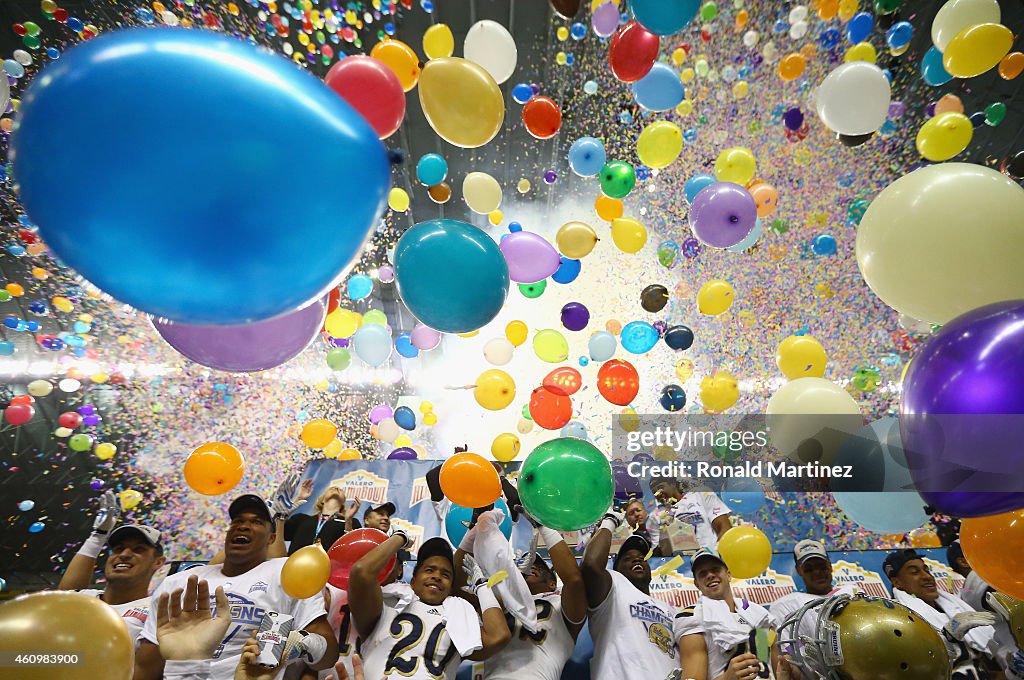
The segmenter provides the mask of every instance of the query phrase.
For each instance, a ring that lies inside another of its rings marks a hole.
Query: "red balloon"
[[[12,403],[4,412],[4,417],[12,426],[20,426],[30,421],[34,415],[34,408],[30,405],[22,403],[16,404]]]
[[[34,397],[25,393],[24,395],[19,395],[10,400],[11,405],[21,404],[28,405],[32,405],[35,401]]]
[[[622,360],[611,360],[604,363],[598,371],[598,389],[601,395],[608,401],[616,405],[625,406],[631,403],[637,395],[639,390],[639,376],[635,368],[629,362]]]
[[[352,55],[337,62],[326,74],[325,83],[354,108],[369,122],[381,139],[385,139],[398,130],[405,116],[406,106],[405,94],[397,75],[383,62],[365,55]]]
[[[611,39],[609,48],[608,59],[613,75],[622,82],[635,82],[644,77],[652,68],[658,56],[660,44],[658,36],[648,31],[636,22],[632,21],[619,29]]]
[[[582,384],[581,374],[574,368],[566,366],[557,368],[551,371],[543,380],[543,386],[556,393],[567,396],[574,394],[579,390]]]
[[[561,111],[557,104],[551,99],[545,96],[533,96],[522,108],[522,118],[524,125],[529,133],[537,139],[548,139],[556,135],[560,128],[562,121]]]
[[[331,574],[327,582],[336,587],[347,591],[352,566],[375,547],[386,541],[388,537],[384,532],[370,528],[362,528],[347,532],[330,547],[328,553],[331,563]],[[378,576],[378,582],[383,583],[391,572],[397,558],[393,556]]]
[[[557,430],[563,427],[570,421],[572,414],[572,402],[569,396],[562,394],[543,386],[533,390],[529,403],[529,411],[532,418],[541,428],[552,430]]]
[[[58,417],[58,424],[62,427],[69,429],[75,429],[81,425],[83,419],[81,415],[76,412],[65,412]]]

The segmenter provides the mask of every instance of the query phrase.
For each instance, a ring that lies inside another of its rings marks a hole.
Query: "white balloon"
[[[401,433],[401,429],[400,427],[393,418],[388,418],[381,421],[378,425],[378,437],[385,442],[392,443]]]
[[[748,30],[744,35],[742,39],[744,45],[749,48],[754,47],[757,43],[759,39],[759,36],[757,32],[752,30]]]
[[[70,436],[74,432],[71,429],[63,427],[59,427],[54,430],[54,435],[60,438],[65,438]]]
[[[53,386],[49,381],[38,379],[30,382],[27,386],[27,390],[29,394],[35,397],[44,397],[50,394],[53,390]]]
[[[933,43],[940,52],[945,50],[950,41],[961,31],[973,25],[984,23],[1001,23],[1001,12],[997,0],[948,0],[938,11],[932,23],[931,34]]]
[[[770,398],[766,410],[770,442],[783,454],[803,462],[815,460],[829,461],[846,438],[861,428],[863,421],[859,406],[846,390],[825,378],[807,377],[790,381],[784,385]],[[816,446],[806,445],[812,439]]]
[[[805,21],[799,21],[792,25],[789,32],[791,39],[796,40],[802,39],[808,33],[808,23]]]
[[[521,434],[526,434],[530,432],[533,428],[533,421],[525,418],[520,418],[517,424],[517,431]]]
[[[775,60],[778,56],[778,52],[776,47],[773,41],[770,41],[764,45],[762,52],[763,57],[766,61],[771,62]]]
[[[493,365],[500,366],[508,364],[512,359],[514,351],[514,345],[505,338],[495,338],[487,342],[483,350],[485,359]]]
[[[789,23],[792,25],[805,21],[808,15],[808,8],[804,5],[797,5],[790,10],[789,17]]]
[[[58,384],[59,389],[64,392],[69,393],[75,392],[81,387],[81,383],[76,379],[70,378],[66,378],[61,380]]]
[[[879,67],[866,61],[857,61],[841,65],[830,73],[816,90],[815,107],[820,119],[834,132],[847,135],[862,135],[877,131],[885,122],[891,100],[891,89],[889,81]]]
[[[466,59],[479,65],[491,74],[497,84],[501,84],[508,80],[514,72],[517,64],[517,48],[513,37],[505,27],[493,20],[481,20],[469,28],[464,43],[464,55]]]
[[[5,74],[0,74],[3,77],[0,77],[0,114],[6,111],[10,101],[10,87],[8,79]]]

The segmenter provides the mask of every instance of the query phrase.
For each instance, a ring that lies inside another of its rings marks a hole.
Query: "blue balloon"
[[[21,201],[51,251],[83,277],[118,300],[157,317],[190,324],[245,324],[279,316],[327,293],[358,254],[385,209],[391,167],[383,145],[367,121],[320,80],[279,55],[268,54],[243,41],[208,31],[149,28],[109,32],[68,50],[60,61],[49,63],[24,94],[12,153],[21,189]],[[267,179],[299,163],[303,169],[303,191],[268,190]],[[157,189],[187,182],[188,198]],[[173,111],[177,122],[153,129]],[[53,187],[61,187],[62,200],[53,200]],[[68,144],[67,139],[90,140],[90,144]]]
[[[900,492],[844,492],[834,491],[833,495],[836,502],[850,520],[871,531],[885,534],[904,533],[923,526],[928,520],[928,515],[924,512],[925,502],[916,491]]]
[[[588,343],[588,351],[592,360],[600,362],[610,359],[614,354],[618,344],[614,335],[607,331],[598,331],[591,336]]]
[[[347,291],[348,297],[352,300],[360,300],[366,298],[372,293],[373,287],[373,280],[368,276],[364,274],[356,274],[351,277],[347,284]]]
[[[818,38],[818,42],[821,47],[825,49],[830,49],[837,46],[841,41],[842,37],[840,32],[837,28],[831,27],[822,31]]]
[[[519,83],[512,88],[511,94],[514,101],[519,104],[524,104],[531,99],[534,95],[532,88],[528,83]]]
[[[352,337],[352,341],[356,355],[371,367],[378,367],[384,364],[391,355],[392,347],[391,335],[386,326],[375,324],[368,324],[359,328]]]
[[[928,85],[935,86],[940,86],[952,80],[953,76],[947,72],[943,64],[943,54],[933,45],[926,52],[921,61],[921,70],[923,79]]]
[[[847,25],[847,37],[850,43],[855,44],[861,43],[867,39],[874,27],[874,18],[872,14],[868,12],[860,12],[850,19]]]
[[[747,236],[739,243],[725,249],[731,252],[742,252],[747,250],[752,247],[757,243],[763,232],[763,222],[759,216],[755,222],[755,226]]]
[[[813,239],[812,246],[812,251],[819,256],[830,256],[837,254],[837,243],[835,238],[828,234],[820,234]]]
[[[682,410],[685,406],[686,402],[686,396],[685,392],[681,386],[675,384],[671,384],[664,387],[659,401],[661,405],[666,411],[675,412]]]
[[[568,284],[575,280],[579,275],[581,271],[581,261],[576,259],[568,258],[564,256],[560,256],[561,263],[559,267],[551,277],[556,282],[562,284]]]
[[[416,426],[416,418],[412,409],[407,406],[402,406],[394,410],[393,418],[400,427],[406,430],[414,430]]]
[[[620,334],[620,341],[624,349],[634,354],[643,354],[649,351],[656,345],[660,338],[658,332],[651,324],[641,321],[634,321],[627,324],[622,330]]]
[[[402,357],[411,358],[418,356],[419,351],[416,347],[412,345],[410,333],[401,333],[395,340],[395,349]]]
[[[569,437],[586,440],[589,440],[588,434],[585,425],[577,421],[571,421],[560,430],[560,437]]]
[[[572,144],[568,154],[569,164],[574,173],[582,177],[592,177],[597,175],[606,163],[606,151],[603,143],[599,140],[592,137],[581,137]]]
[[[435,219],[415,225],[403,234],[396,247],[394,259],[395,279],[403,301],[415,317],[425,325],[440,332],[465,333],[484,326],[498,315],[506,299],[510,283],[508,267],[502,253],[495,242],[483,231],[467,223],[449,219]]]
[[[676,33],[686,26],[696,17],[701,5],[701,0],[632,0],[630,6],[636,21],[649,31],[657,35],[667,36]]]
[[[906,21],[899,21],[888,29],[886,36],[886,41],[889,47],[895,49],[899,49],[909,44],[913,35],[913,25]]]
[[[452,504],[449,508],[445,518],[445,528],[449,542],[456,546],[461,542],[469,528],[469,524],[472,520],[473,510]],[[495,508],[503,511],[504,517],[498,528],[506,538],[510,538],[513,526],[510,511],[506,502],[502,497],[495,502]]]
[[[833,492],[897,492],[914,490],[915,486],[906,458],[902,442],[898,418],[887,417],[865,425],[844,440],[837,451],[834,460],[837,465],[851,466],[853,475],[849,478],[837,477],[830,482]]]
[[[9,356],[15,354],[16,348],[13,342],[5,340],[0,341],[0,356]]]
[[[717,181],[713,176],[705,174],[699,174],[688,179],[684,185],[684,191],[687,201],[692,203],[696,196],[701,190]]]
[[[448,166],[445,158],[436,153],[428,153],[421,157],[417,164],[416,168],[417,180],[424,185],[430,187],[440,184],[447,177],[448,171]]]
[[[671,349],[679,351],[688,349],[692,346],[694,339],[694,333],[690,328],[683,325],[676,325],[666,330],[664,337],[664,341]]]
[[[42,532],[46,525],[42,522],[38,521],[31,524],[27,530],[31,533],[37,533]]]
[[[655,63],[649,72],[632,86],[632,94],[637,103],[647,110],[658,112],[673,110],[685,97],[685,89],[678,73],[671,67],[666,64]]]
[[[731,478],[726,482],[722,495],[722,500],[734,511],[744,515],[753,515],[765,505],[766,499],[762,486],[753,478]]]

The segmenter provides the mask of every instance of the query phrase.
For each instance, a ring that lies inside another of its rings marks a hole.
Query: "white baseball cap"
[[[117,545],[118,541],[130,534],[137,534],[145,541],[157,549],[158,554],[162,554],[163,550],[160,542],[161,536],[161,532],[153,527],[137,524],[126,524],[118,527],[111,533],[108,539],[108,545],[113,546]]]
[[[797,543],[793,551],[797,566],[801,564],[813,557],[818,557],[829,561],[829,556],[823,544],[817,540],[806,539]]]

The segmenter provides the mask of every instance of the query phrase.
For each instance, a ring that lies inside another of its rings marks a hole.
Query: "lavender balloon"
[[[394,410],[388,405],[384,404],[380,404],[373,407],[370,412],[369,417],[371,424],[378,424],[383,420],[390,418],[394,415]]]
[[[618,27],[619,21],[619,13],[617,8],[614,3],[609,2],[599,5],[594,11],[592,17],[592,26],[596,35],[606,38],[612,35]]]
[[[212,326],[169,323],[154,320],[153,325],[164,340],[183,356],[203,366],[223,371],[241,373],[265,370],[284,364],[305,349],[321,330],[326,313],[326,301],[320,300],[303,308],[272,319],[236,326]]]
[[[1024,300],[1000,302],[975,309],[949,322],[927,340],[906,373],[901,400],[900,425],[905,454],[914,482],[925,501],[941,512],[961,517],[985,516],[1024,508],[1024,414]]]
[[[708,246],[723,249],[741,243],[755,227],[757,216],[757,206],[752,196],[744,187],[730,182],[717,182],[702,189],[693,200],[689,215],[692,231],[697,238]]]
[[[501,242],[499,247],[507,263],[511,280],[518,283],[531,284],[545,279],[557,271],[561,263],[560,255],[548,241],[538,234],[526,230],[508,234]]]
[[[414,328],[411,334],[411,343],[415,348],[425,351],[431,350],[437,347],[441,341],[441,333],[422,324],[417,324]]]

